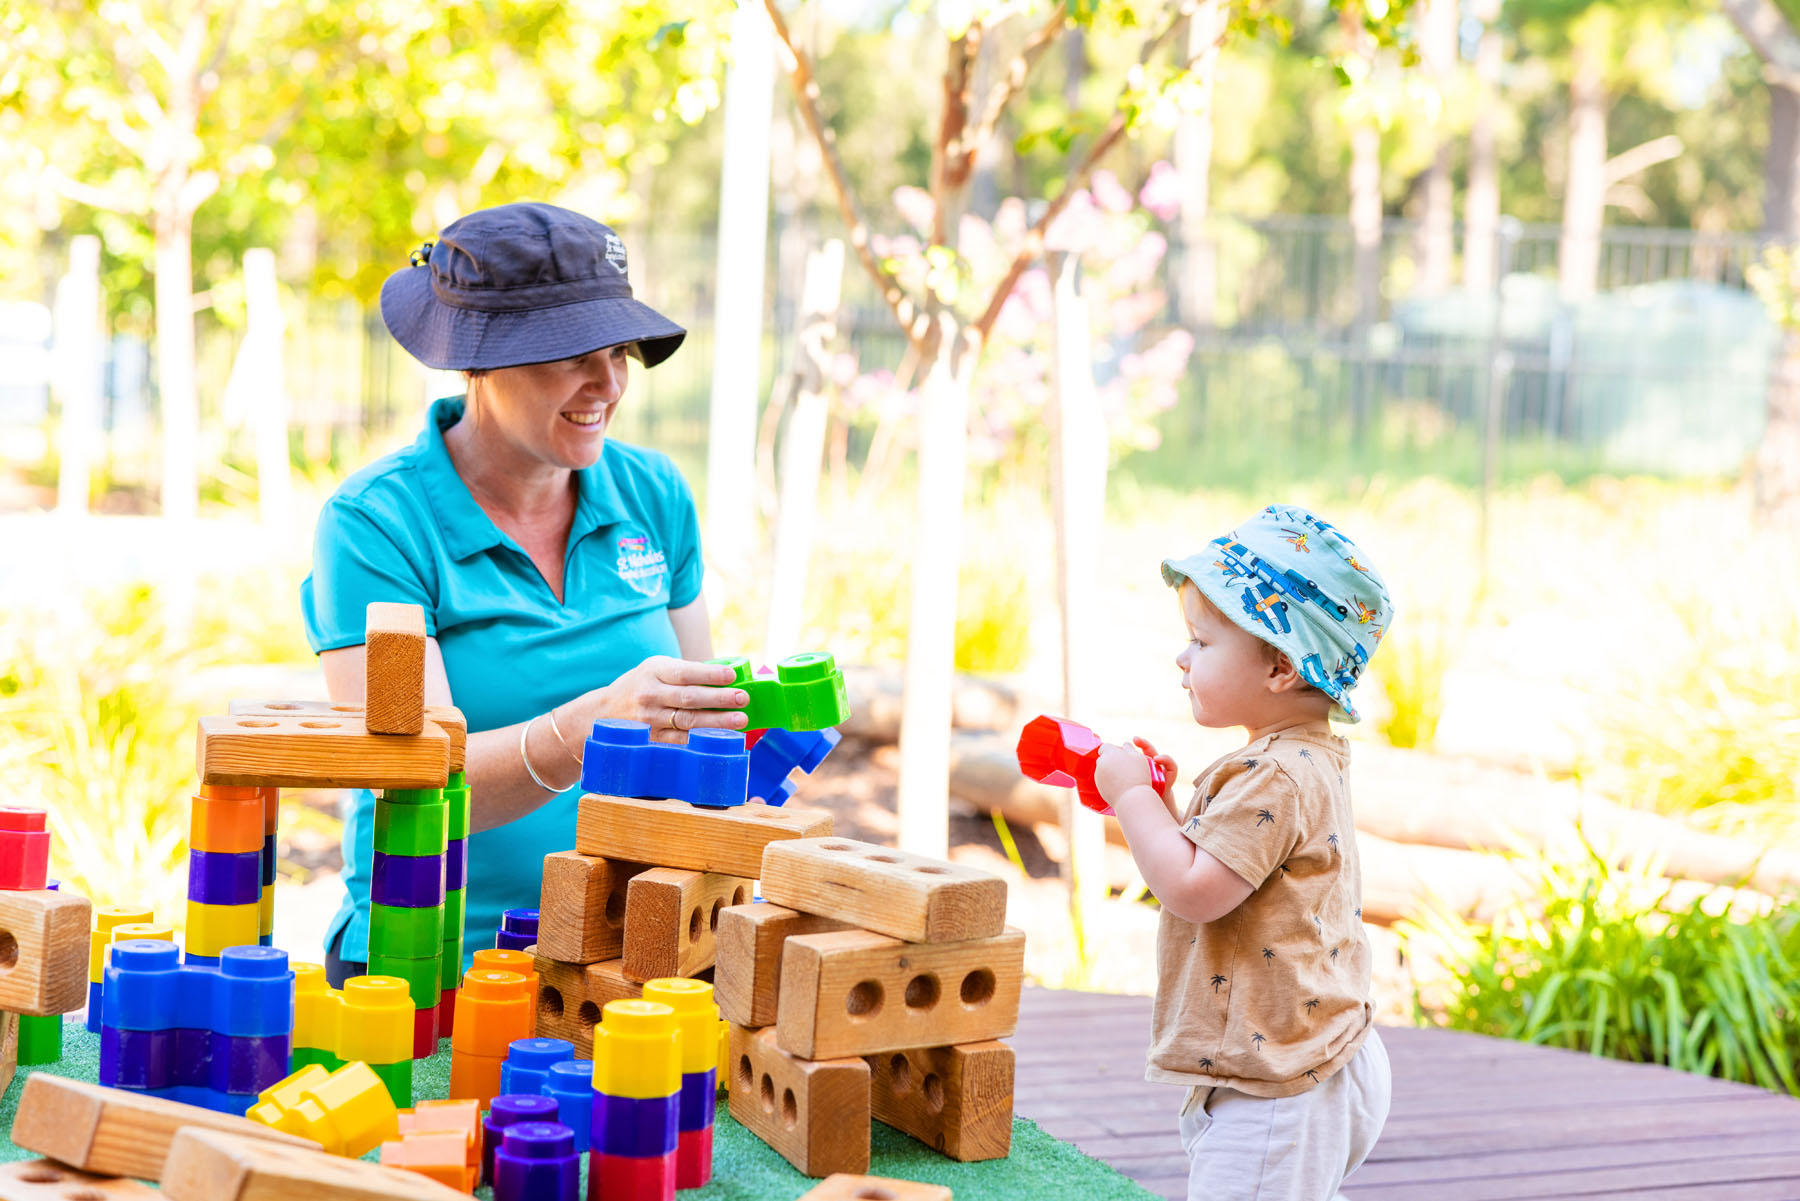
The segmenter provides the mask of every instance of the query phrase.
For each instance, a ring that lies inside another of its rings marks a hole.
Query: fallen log
[[[852,712],[850,718],[837,728],[845,737],[878,744],[898,742],[904,694],[902,671],[895,669],[860,666],[842,667]],[[1017,694],[1004,684],[980,677],[959,675],[954,679],[952,701],[952,724],[954,729],[980,731],[1016,730],[1023,724]]]

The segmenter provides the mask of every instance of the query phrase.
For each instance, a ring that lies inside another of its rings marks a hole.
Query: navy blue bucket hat
[[[436,240],[413,253],[413,264],[390,275],[381,292],[381,313],[391,333],[404,348],[429,367],[448,370],[480,370],[558,361],[614,345],[636,343],[645,366],[657,366],[679,347],[687,331],[632,297],[624,244],[610,228],[578,213],[545,203],[520,202],[477,211],[447,225]]]

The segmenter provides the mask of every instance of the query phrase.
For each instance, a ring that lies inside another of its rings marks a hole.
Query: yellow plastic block
[[[261,891],[259,906],[259,935],[272,935],[273,931],[274,907],[274,894],[272,886],[265,886]]]
[[[718,1024],[718,1034],[716,1054],[719,1067],[717,1074],[717,1091],[728,1092],[731,1073],[727,1068],[730,1063],[730,1021],[721,1017]]]
[[[352,1062],[329,1074],[320,1065],[310,1065],[261,1093],[246,1116],[272,1128],[315,1140],[327,1152],[357,1159],[387,1140],[398,1137],[397,1112],[385,1085],[366,1063]]]
[[[676,1016],[676,1022],[681,1031],[681,1071],[684,1075],[704,1072],[729,1062],[729,1055],[721,1061],[718,1051],[718,1042],[714,1035],[720,1014],[713,997],[713,986],[708,982],[688,978],[670,977],[651,980],[644,985],[642,1000],[668,1005]]]
[[[153,911],[119,907],[107,907],[95,910],[95,925],[90,940],[89,983],[98,983],[102,981],[104,968],[107,960],[106,949],[111,940],[111,931],[119,925],[154,922]]]
[[[329,987],[324,968],[319,964],[295,963],[295,1023],[293,1035],[293,1047],[327,1051],[337,1054],[341,993]]]
[[[339,998],[335,1053],[342,1060],[387,1065],[412,1059],[414,1008],[407,981],[391,976],[362,976],[347,979]]]
[[[189,954],[216,958],[228,947],[257,944],[259,936],[260,910],[259,905],[228,905],[206,904],[191,900],[187,901],[186,950]]]
[[[681,1029],[670,1006],[645,1000],[611,1001],[602,1008],[602,1020],[595,1030],[593,1084],[598,1091],[614,1097],[638,1099],[662,1098],[679,1091],[681,1083]]]

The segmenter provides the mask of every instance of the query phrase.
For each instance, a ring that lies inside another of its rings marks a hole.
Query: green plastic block
[[[460,987],[463,965],[463,950],[460,932],[454,940],[448,939],[441,945],[439,990],[451,990]]]
[[[19,1020],[17,1047],[17,1064],[21,1067],[54,1064],[62,1058],[63,1046],[62,1036],[63,1016],[58,1014],[47,1016],[22,1015]]]
[[[437,955],[445,940],[444,909],[438,906],[415,908],[372,904],[369,946],[371,953],[403,959],[422,959]]]
[[[374,850],[387,854],[414,856],[443,855],[448,842],[448,807],[442,800],[426,803],[388,803],[385,798],[378,798],[375,807]],[[437,790],[421,790],[435,795]]]
[[[377,800],[385,800],[395,804],[424,805],[439,803],[444,799],[442,789],[432,788],[428,789],[385,789],[380,794]]]
[[[297,1047],[293,1049],[292,1062],[292,1071],[297,1072],[310,1065],[316,1064],[323,1067],[328,1071],[334,1071],[343,1066],[344,1061],[331,1052],[322,1049]]]
[[[413,1104],[413,1070],[414,1062],[410,1057],[400,1062],[386,1065],[374,1064],[368,1065],[384,1083],[397,1109],[411,1108]]]
[[[847,719],[850,713],[844,679],[830,653],[812,652],[792,656],[777,663],[775,679],[755,677],[746,657],[720,657],[707,662],[733,667],[735,686],[744,689],[749,695],[747,730],[780,728],[793,731],[808,731],[835,727]]]
[[[369,974],[395,977],[406,980],[416,1010],[430,1008],[438,1003],[439,991],[441,943],[430,956],[414,957],[401,957],[371,952],[368,968]]]
[[[470,791],[467,786],[464,773],[451,773],[443,793],[444,799],[449,808],[449,839],[466,839],[470,833],[470,815],[469,811]]]

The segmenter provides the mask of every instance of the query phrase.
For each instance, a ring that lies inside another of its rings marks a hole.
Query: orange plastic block
[[[420,1101],[413,1109],[400,1111],[399,1128],[403,1139],[413,1134],[456,1134],[463,1139],[466,1164],[479,1172],[483,1146],[483,1128],[478,1101],[470,1097]]]
[[[263,831],[265,836],[278,833],[279,809],[279,787],[259,787],[257,790],[262,797],[264,808],[264,820]]]
[[[536,1002],[540,989],[540,981],[535,956],[527,952],[494,948],[484,948],[475,952],[472,957],[472,970],[496,970],[516,972],[526,977],[533,1006],[529,1030],[525,1037],[536,1036]]]
[[[501,1073],[504,1057],[494,1057],[472,1054],[453,1049],[448,1091],[451,1099],[473,1099],[484,1110],[501,1091]]]
[[[452,1037],[453,1052],[504,1060],[512,1041],[528,1037],[536,1000],[531,984],[523,974],[510,971],[475,969],[465,974],[457,1005],[457,1015]],[[454,1095],[471,1096],[476,1094],[462,1093]]]
[[[260,852],[264,843],[265,805],[261,789],[253,787],[202,785],[192,801],[189,847],[193,850],[220,853]]]
[[[479,1160],[473,1167],[466,1161],[462,1136],[454,1131],[434,1132],[406,1133],[398,1140],[385,1142],[380,1146],[380,1164],[418,1173],[460,1192],[472,1194],[477,1185],[480,1169]]]

